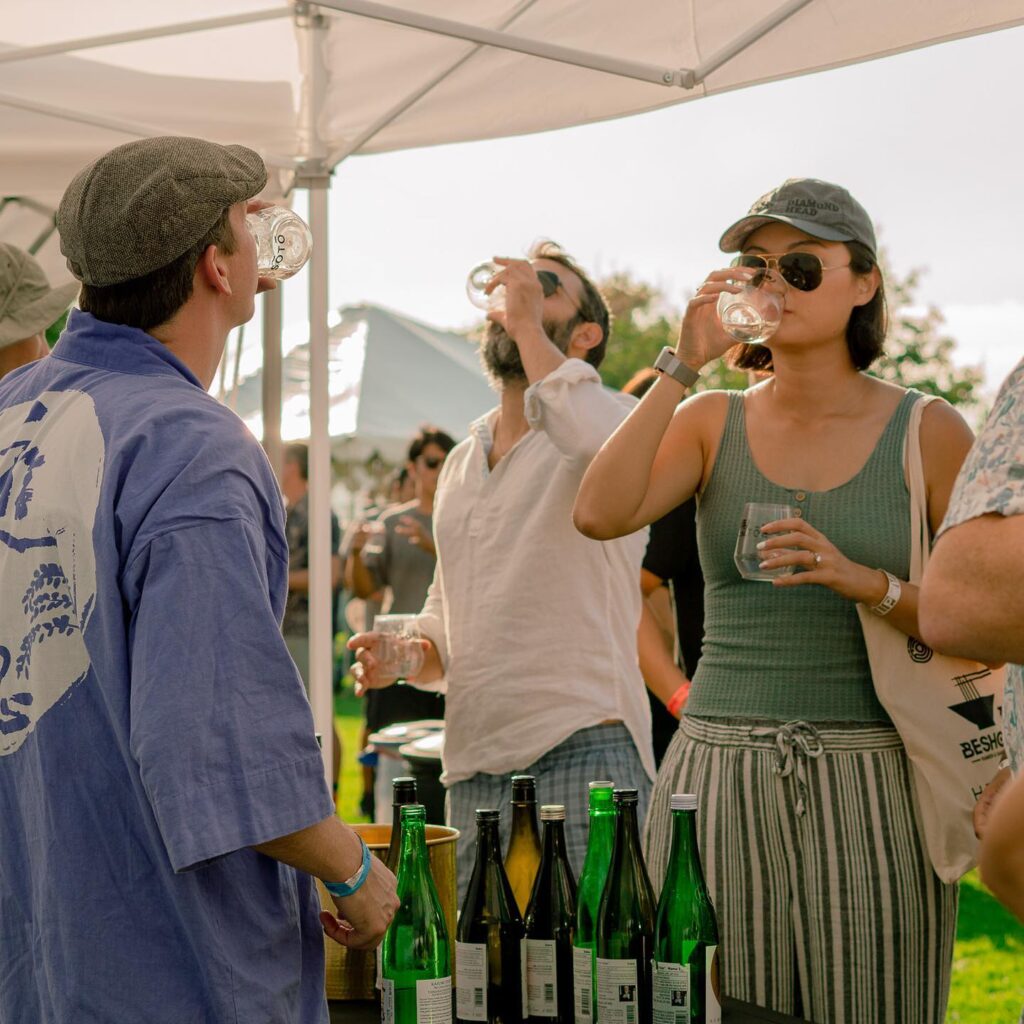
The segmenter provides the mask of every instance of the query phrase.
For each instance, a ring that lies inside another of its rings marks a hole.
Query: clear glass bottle
[[[722,1024],[718,954],[719,936],[716,916],[703,873],[697,841],[697,796],[690,794],[676,794],[671,797],[672,837],[669,861],[656,915],[652,983],[652,1000],[656,1020],[683,1020],[691,1024]]]
[[[477,835],[476,860],[456,931],[456,1017],[460,1024],[482,1021],[491,1024],[523,1024],[525,999],[525,950],[523,922],[502,863],[499,827],[499,810],[483,809],[476,811]]]
[[[542,857],[525,920],[528,1018],[532,1024],[573,1024],[573,937],[575,932],[576,884],[568,857],[564,833],[565,807],[561,805],[546,805],[541,807],[540,815],[543,831]]]
[[[578,887],[573,955],[574,971],[574,1004],[575,1024],[592,1024],[596,1016],[597,997],[596,992],[595,952],[598,914],[611,859],[614,842],[616,809],[613,800],[613,783],[609,781],[591,781],[589,785],[589,830],[587,847]]]
[[[387,1024],[452,1024],[452,985],[449,938],[444,915],[430,869],[425,836],[426,809],[420,804],[406,804],[401,809],[401,848],[397,879],[397,893],[400,905],[385,935],[381,948],[382,976],[382,1021]]]
[[[601,1024],[651,1024],[651,962],[653,950],[655,900],[642,855],[637,816],[638,792],[634,789],[618,789],[612,794],[617,810],[615,838],[611,862],[599,909],[596,947],[597,1019]]]
[[[541,845],[537,817],[536,782],[532,775],[514,775],[512,779],[512,817],[510,838],[505,860],[505,870],[513,890],[520,915],[525,915],[541,860]]]

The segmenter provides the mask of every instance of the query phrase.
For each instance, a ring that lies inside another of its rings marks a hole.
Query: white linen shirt
[[[479,772],[501,774],[527,767],[577,731],[610,720],[621,720],[630,731],[648,775],[655,776],[649,705],[638,666],[637,633],[641,610],[640,572],[648,529],[606,543],[586,538],[575,529],[570,513],[587,464],[636,402],[635,398],[605,389],[594,367],[573,357],[525,392],[525,415],[531,429],[491,470],[487,465],[498,408],[472,423],[470,437],[455,447],[446,460],[435,501],[434,530],[438,557],[435,574],[419,623],[423,635],[433,641],[445,670],[444,682],[422,687],[447,692],[443,782],[450,786]]]

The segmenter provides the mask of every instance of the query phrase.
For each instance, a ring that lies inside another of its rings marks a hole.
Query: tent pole
[[[128,42],[132,42],[222,28],[288,17],[292,14],[290,7],[284,6],[278,8],[235,15],[155,27],[151,28],[62,41],[33,47],[21,47],[0,53],[0,64],[50,56]]]
[[[262,395],[263,446],[276,477],[280,479],[283,462],[283,447],[281,433],[283,356],[282,349],[282,293],[280,287],[263,293],[262,308],[263,373],[261,377]]]
[[[325,149],[317,126],[326,93],[327,73],[324,60],[327,19],[320,13],[302,2],[295,6],[295,20],[303,77],[299,126],[303,160],[297,172],[296,186],[308,189],[313,252],[309,265],[309,315],[310,337],[309,374],[310,424],[309,471],[309,650],[310,696],[316,730],[321,736],[325,775],[329,785],[333,784],[333,660],[331,620],[332,591],[331,578],[332,556],[330,518],[331,468],[329,426],[328,336],[328,216],[329,172],[324,161]]]

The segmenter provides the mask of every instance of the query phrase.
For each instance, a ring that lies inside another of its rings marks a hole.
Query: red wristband
[[[678,718],[682,708],[688,698],[691,686],[690,681],[686,681],[676,690],[666,704],[666,709],[674,716]]]

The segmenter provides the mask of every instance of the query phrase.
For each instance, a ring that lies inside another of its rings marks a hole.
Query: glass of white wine
[[[775,332],[781,322],[784,307],[786,283],[775,270],[757,271],[747,282],[734,282],[742,285],[739,292],[724,292],[720,295],[717,306],[719,319],[725,332],[737,342],[749,344],[761,344],[768,340]]]

